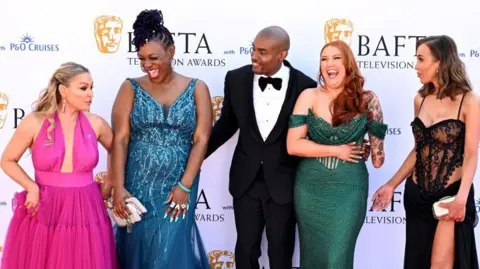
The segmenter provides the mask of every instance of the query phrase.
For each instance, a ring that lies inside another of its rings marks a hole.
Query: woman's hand
[[[391,202],[393,197],[394,191],[394,187],[388,184],[385,184],[376,191],[372,198],[373,202],[372,206],[371,208],[376,211],[380,211],[385,209]]]
[[[462,200],[457,197],[455,200],[449,203],[439,203],[439,207],[447,209],[449,212],[448,214],[439,218],[439,220],[445,220],[450,221],[463,222],[465,218],[466,210],[466,202],[463,202]]]
[[[40,199],[39,188],[37,184],[35,183],[33,183],[31,188],[27,190],[27,192],[25,204],[24,204],[28,211],[33,210],[32,216],[34,216],[37,212],[39,200]]]
[[[335,154],[334,156],[342,160],[355,163],[359,163],[357,159],[362,159],[363,157],[364,152],[361,146],[356,145],[355,146],[356,142],[351,142],[351,143],[343,145],[335,146]]]
[[[169,196],[166,202],[168,205],[164,218],[165,218],[170,214],[171,214],[170,221],[171,222],[175,219],[177,222],[180,215],[181,214],[183,214],[182,219],[184,219],[189,208],[188,204],[189,200],[189,194],[177,185],[172,191]]]
[[[130,193],[123,187],[119,188],[115,188],[114,190],[113,199],[114,212],[117,216],[126,220],[130,218],[131,213],[128,208],[126,204],[125,200],[131,197]]]

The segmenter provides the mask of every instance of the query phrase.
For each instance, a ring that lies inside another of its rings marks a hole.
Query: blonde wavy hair
[[[87,68],[79,64],[72,62],[68,62],[61,65],[54,73],[50,79],[49,83],[47,88],[42,91],[38,100],[34,104],[33,112],[40,112],[46,116],[50,123],[50,125],[47,131],[47,145],[52,143],[51,131],[55,128],[55,121],[53,117],[54,113],[59,110],[58,107],[62,101],[62,97],[59,90],[59,85],[69,86],[73,78],[78,75],[86,73],[90,73]]]

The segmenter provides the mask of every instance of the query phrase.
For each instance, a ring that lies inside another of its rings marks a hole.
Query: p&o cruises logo
[[[58,44],[44,43],[39,43],[35,41],[34,37],[30,35],[27,33],[21,37],[19,42],[14,42],[10,43],[9,47],[10,51],[22,51],[22,52],[26,51],[37,52],[56,52],[60,49]]]

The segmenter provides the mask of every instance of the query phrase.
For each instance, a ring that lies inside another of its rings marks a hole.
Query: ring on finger
[[[182,204],[181,207],[182,209],[186,209],[187,207],[187,205],[186,204]]]
[[[170,208],[174,208],[176,204],[173,200],[170,204]]]
[[[180,204],[177,204],[175,208],[177,210],[181,209],[180,208]]]

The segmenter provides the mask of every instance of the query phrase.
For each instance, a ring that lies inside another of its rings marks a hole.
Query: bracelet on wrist
[[[190,193],[191,190],[186,187],[180,182],[178,182],[178,186],[183,190],[188,193]]]

